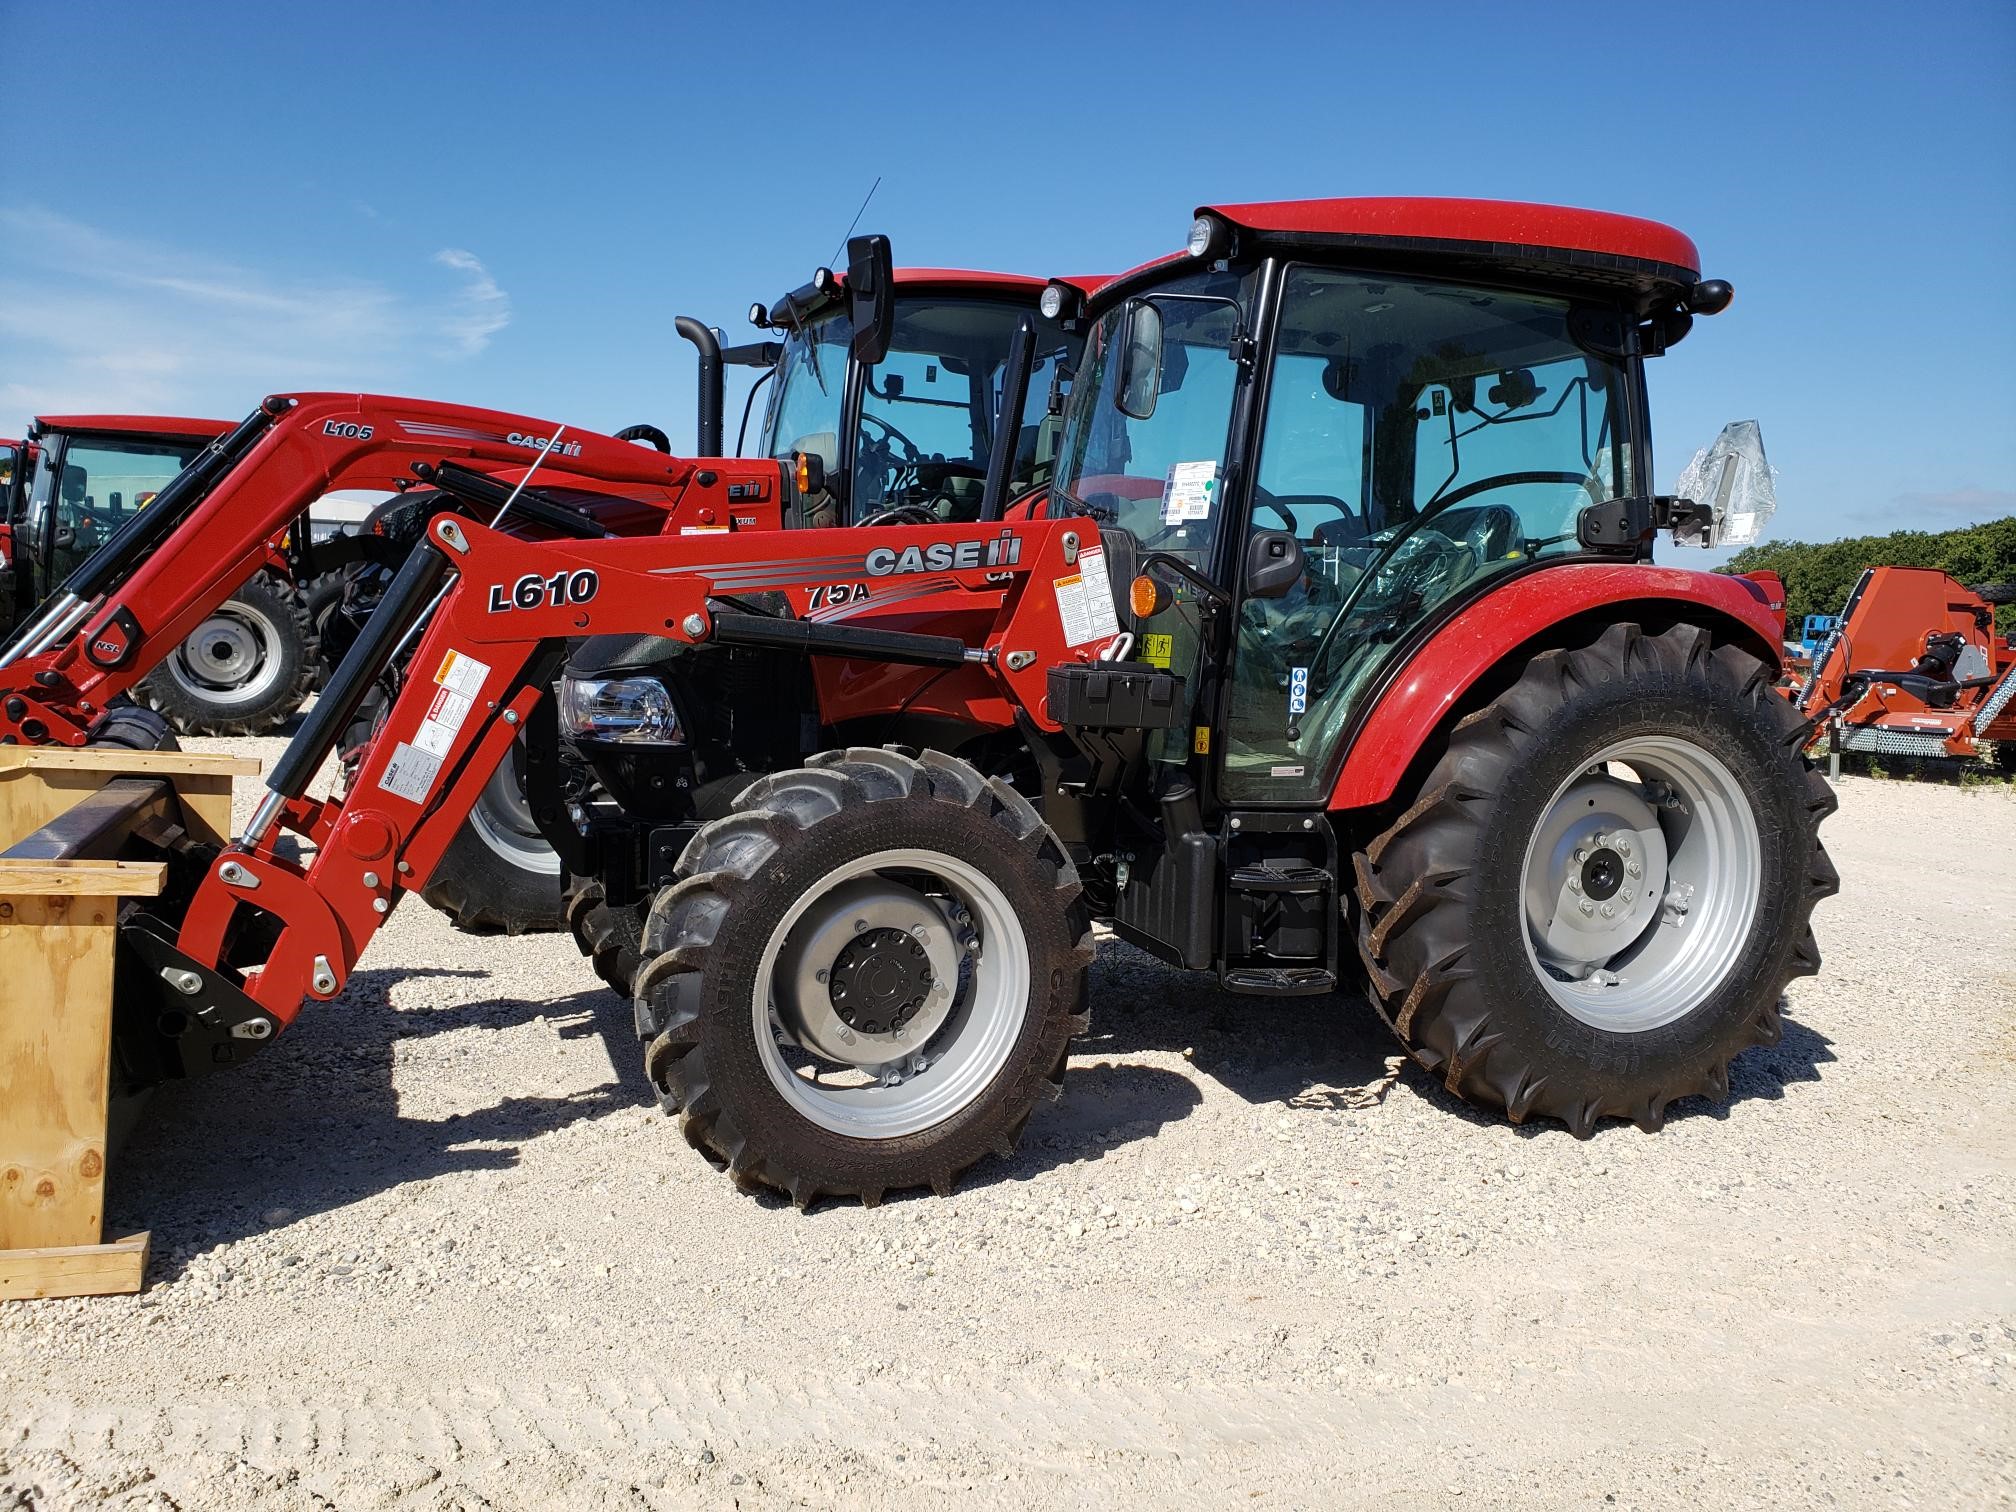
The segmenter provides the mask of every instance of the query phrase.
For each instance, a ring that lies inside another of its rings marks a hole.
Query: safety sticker
[[[1277,765],[1270,768],[1270,776],[1276,778],[1298,778],[1304,775],[1305,769],[1302,765]]]
[[[1162,500],[1162,519],[1166,526],[1211,519],[1218,485],[1218,462],[1214,460],[1176,462],[1167,473]]]
[[[1146,634],[1141,639],[1140,659],[1165,671],[1170,669],[1173,658],[1173,634]]]
[[[1052,580],[1064,639],[1069,646],[1077,646],[1113,638],[1120,633],[1103,548],[1093,548],[1079,553],[1076,574]]]
[[[393,756],[379,780],[379,788],[416,803],[425,801],[442,764],[441,757],[403,741],[397,744]]]
[[[473,706],[473,699],[443,686],[438,688],[414,738],[414,744],[437,757],[444,758],[449,754],[454,738]]]
[[[1297,666],[1290,669],[1289,700],[1289,714],[1301,714],[1306,711],[1308,698],[1308,667]]]
[[[689,535],[723,533],[731,533],[732,526],[725,525],[685,525],[680,528],[680,535]]]
[[[463,696],[473,698],[479,693],[484,681],[491,669],[489,665],[458,651],[450,650],[444,657],[433,679],[439,685]]]

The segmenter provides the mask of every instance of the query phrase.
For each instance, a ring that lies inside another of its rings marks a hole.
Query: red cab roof
[[[166,416],[97,414],[37,415],[36,424],[44,431],[111,433],[157,436],[170,435],[208,438],[220,435],[232,428],[232,422],[210,419]]]
[[[1468,243],[1502,258],[1517,259],[1522,253],[1566,251],[1648,265],[1693,280],[1699,276],[1700,258],[1693,240],[1671,227],[1650,220],[1602,211],[1500,200],[1418,197],[1365,197],[1200,206],[1239,227],[1266,234],[1336,238],[1348,244]]]

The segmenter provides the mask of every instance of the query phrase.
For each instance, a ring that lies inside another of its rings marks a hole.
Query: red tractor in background
[[[274,539],[260,568],[154,665],[133,690],[134,699],[159,711],[182,733],[245,734],[269,730],[294,715],[326,669],[320,643],[321,622],[335,602],[343,550],[328,543],[336,527],[307,511]],[[13,630],[125,521],[150,504],[180,470],[230,427],[228,422],[167,416],[54,415],[36,417],[25,441],[9,444],[16,460],[0,490],[9,541],[4,570],[6,601],[0,608],[0,635]]]
[[[995,394],[1012,327],[1033,314],[1043,281],[1010,275],[889,267],[886,239],[860,239],[863,277],[878,269],[879,340],[885,348],[862,392],[776,391],[759,440],[765,460],[723,459],[721,351],[712,330],[683,316],[676,327],[701,353],[700,459],[673,459],[663,431],[639,425],[610,438],[504,413],[373,395],[279,395],[205,447],[185,437],[189,465],[161,485],[147,510],[128,508],[76,543],[82,559],[0,652],[0,740],[83,742],[121,696],[166,703],[155,691],[187,657],[187,637],[209,631],[262,590],[270,570],[302,549],[300,521],[314,499],[341,490],[405,494],[374,511],[363,534],[315,548],[314,560],[364,560],[317,617],[320,643],[338,657],[434,508],[445,502],[490,519],[510,501],[512,529],[528,533],[620,534],[777,528],[787,507],[834,519],[834,500],[860,501],[857,520],[969,515],[986,468]],[[511,932],[559,926],[563,901],[559,863],[531,820],[516,761],[501,767],[429,893],[462,926]],[[763,323],[787,330],[849,279],[826,271],[759,314]],[[1019,430],[1016,462],[1035,481],[1041,416]],[[725,353],[728,360],[767,366],[779,347],[766,342]],[[368,703],[344,743],[354,750],[372,730]],[[1053,361],[1072,343],[1063,336],[1045,346]],[[537,487],[517,489],[535,466]]]
[[[1781,627],[1753,583],[1652,565],[1659,530],[1712,544],[1714,507],[1652,494],[1645,365],[1730,299],[1678,231],[1625,216],[1487,201],[1339,200],[1207,207],[1194,220],[1187,253],[1045,306],[1086,335],[1042,502],[1014,497],[1008,448],[994,448],[974,518],[851,528],[726,533],[525,540],[438,512],[279,763],[245,833],[222,852],[169,835],[172,893],[122,920],[121,1076],[140,1080],[237,1061],[342,987],[400,896],[425,889],[486,783],[522,736],[529,805],[571,870],[648,901],[632,988],[647,1072],[690,1139],[741,1181],[811,1200],[951,1183],[970,1164],[1009,1147],[1085,1025],[1093,923],[1254,1000],[1360,985],[1410,1053],[1456,1095],[1588,1135],[1607,1116],[1657,1129],[1674,1100],[1725,1094],[1731,1057],[1776,1037],[1786,981],[1819,969],[1809,913],[1838,884],[1816,832],[1834,799],[1804,756],[1802,720],[1775,692]],[[793,323],[778,382],[847,351],[846,386],[863,381],[872,290],[848,291]],[[368,691],[418,629],[408,676],[342,795],[308,791]],[[1037,343],[1018,326],[997,411],[1024,414]],[[306,865],[276,848],[283,830],[316,842]]]
[[[2016,584],[1967,588],[1939,570],[1885,566],[1866,569],[1850,594],[1834,631],[1815,656],[1811,673],[1795,694],[1798,706],[1839,751],[1872,755],[1972,759],[1991,753],[2002,770],[2016,772],[2016,633],[1995,630],[1995,608],[2016,602]]]

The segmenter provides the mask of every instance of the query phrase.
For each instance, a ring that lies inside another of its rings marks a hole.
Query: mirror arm
[[[1166,552],[1153,551],[1141,560],[1140,571],[1151,572],[1158,567],[1167,567],[1189,582],[1209,601],[1222,607],[1231,603],[1230,595],[1180,558]]]
[[[1577,539],[1584,548],[1603,550],[1634,549],[1660,531],[1705,533],[1712,525],[1712,508],[1692,500],[1670,496],[1636,497],[1613,499],[1582,508],[1577,519]]]

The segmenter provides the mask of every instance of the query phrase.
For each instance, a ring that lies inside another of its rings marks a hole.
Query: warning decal
[[[1069,646],[1077,646],[1113,638],[1120,633],[1103,547],[1082,551],[1077,562],[1078,572],[1071,576],[1054,579],[1053,584],[1064,639]]]
[[[441,767],[441,757],[406,742],[399,742],[378,784],[381,789],[416,803],[425,800]]]
[[[433,679],[439,685],[471,699],[480,691],[484,680],[491,669],[489,665],[458,651],[451,650],[446,653]]]

